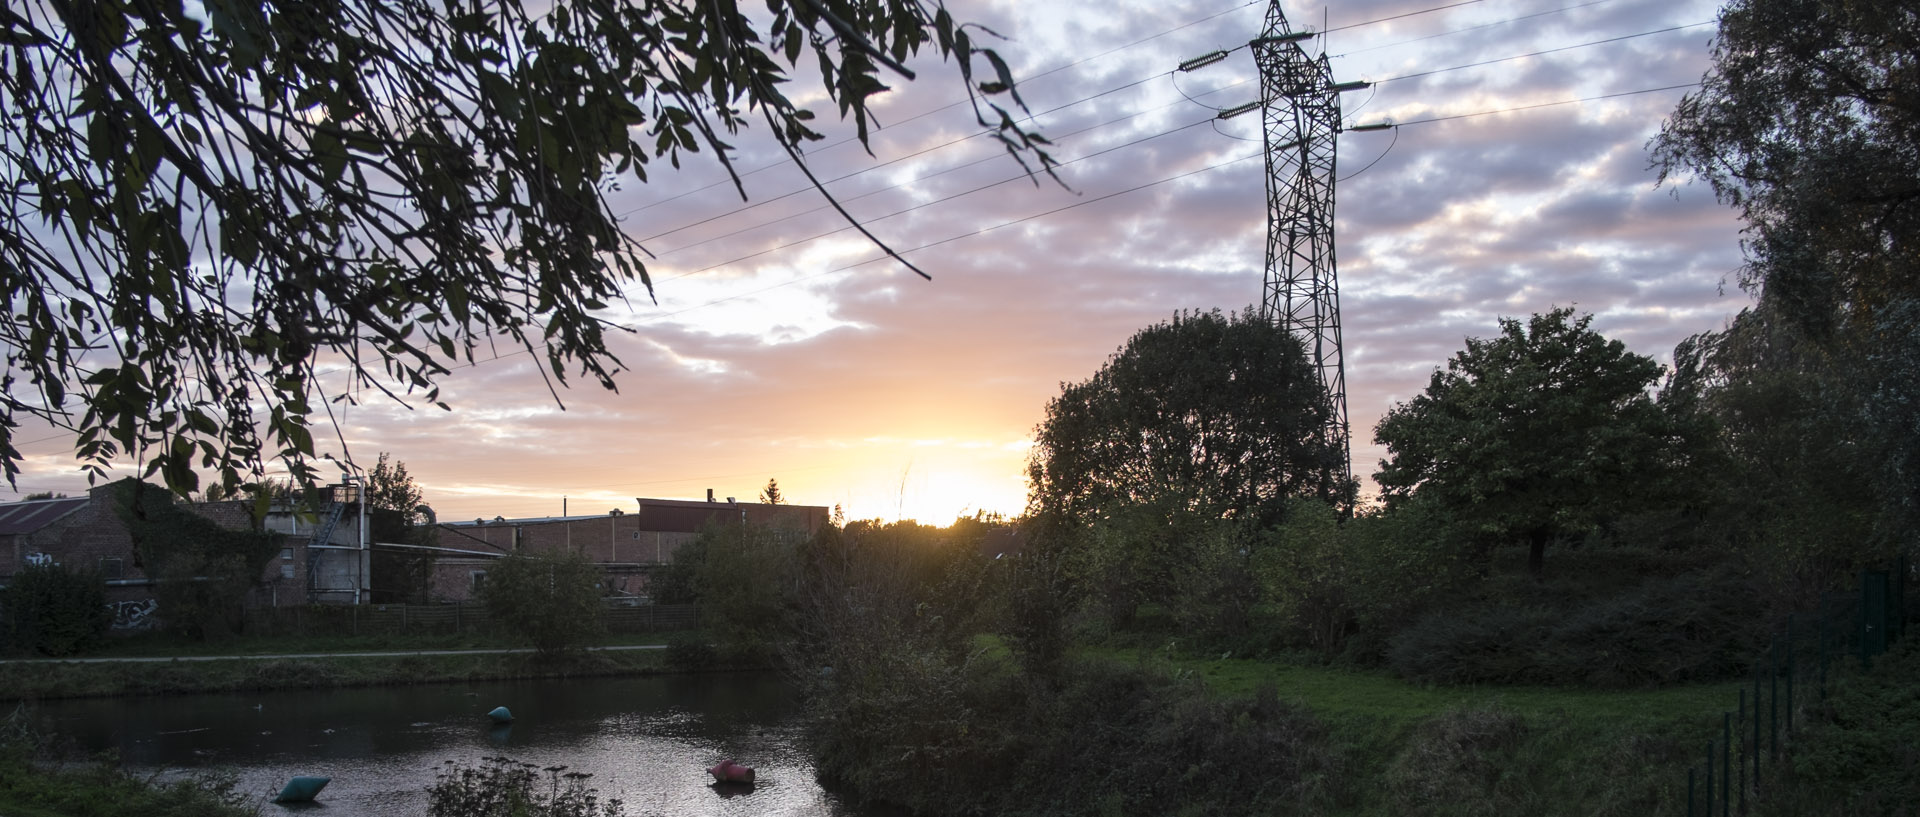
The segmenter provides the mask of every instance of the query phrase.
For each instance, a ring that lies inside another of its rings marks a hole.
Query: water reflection
[[[293,775],[322,775],[334,778],[317,804],[303,807],[267,803],[262,814],[411,815],[425,812],[425,790],[447,759],[475,765],[485,756],[504,754],[539,767],[562,765],[595,775],[590,782],[605,797],[620,797],[634,814],[865,817],[819,787],[797,740],[794,702],[787,687],[775,676],[731,674],[561,681],[534,681],[290,692],[46,702],[36,712],[41,728],[69,739],[83,751],[116,749],[128,766],[185,770],[234,769],[246,791],[258,794],[263,804]],[[754,786],[716,787],[704,769],[728,757],[759,770]],[[494,724],[485,713],[502,704],[514,711],[513,724]]]

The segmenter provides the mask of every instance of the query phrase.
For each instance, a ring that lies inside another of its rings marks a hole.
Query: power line
[[[1395,81],[1505,62],[1620,41],[1707,25],[1717,24],[1716,19],[1696,23],[1677,26],[1572,45],[1490,60],[1407,74],[1372,81],[1374,86]]]
[[[720,268],[845,232],[852,227],[842,227],[833,230],[707,266],[675,277],[684,277]],[[915,211],[1026,178],[1023,173],[958,193],[932,200],[866,220],[870,224]],[[1110,153],[1154,139],[1189,129],[1214,121],[1214,115],[1172,129],[1166,130],[1094,152],[1057,165],[1063,167]]]
[[[1049,76],[1218,18],[1254,5],[1261,0],[1249,0],[1242,4],[1093,55],[1036,74],[1023,81],[1030,83]],[[729,183],[732,179],[722,179],[703,186],[620,214],[621,218]],[[911,122],[958,107],[971,100],[962,99],[903,119],[893,127],[899,127]],[[741,178],[788,164],[792,160],[781,160],[738,174]],[[857,141],[857,137],[848,137],[821,147],[817,153]]]
[[[1520,106],[1463,114],[1451,115],[1411,121],[1394,124],[1395,128],[1466,118],[1588,102],[1686,88],[1699,87],[1702,83],[1694,82],[1647,89],[1615,93],[1582,98]]]
[[[1123,195],[1265,156],[1263,151],[1161,179],[1072,204],[899,251],[903,255],[935,247],[1097,203]],[[889,256],[882,255],[746,292],[738,293],[679,310],[649,317],[645,323],[679,316],[701,309],[778,289],[884,260]],[[621,327],[630,330],[636,330],[640,324]],[[513,354],[521,354],[526,350],[516,350]]]
[[[1338,27],[1329,28],[1321,33],[1325,34],[1352,29],[1429,13],[1451,9],[1483,2],[1483,0],[1462,0],[1464,1],[1415,11]]]
[[[1400,41],[1368,47],[1334,55],[1335,59],[1373,51],[1407,45],[1434,39],[1560,13],[1601,4],[1613,0],[1591,0],[1584,3],[1467,27]]]
[[[742,206],[641,239],[642,243],[654,240],[742,213],[813,190],[812,186],[802,186],[786,193]],[[822,184],[832,184],[873,172],[892,165],[982,137],[989,132],[980,131],[955,139],[827,180]],[[1169,72],[1162,72],[1097,93],[1032,115],[1029,121],[1106,96],[1136,87],[1166,75]],[[987,160],[1001,158],[1001,153],[988,156]],[[685,246],[659,254],[666,255],[684,248]]]
[[[828,209],[824,204],[801,212],[754,224],[725,233],[676,247],[658,254],[661,258],[689,249],[733,237]],[[1001,159],[1000,155],[994,154],[933,173],[883,187],[844,199],[848,203],[922,182],[944,175]],[[1098,130],[1136,118],[1186,104],[1194,99],[1190,97],[1160,107],[1131,113],[1055,137],[1062,140]],[[1202,97],[1236,88],[1248,84],[1252,80],[1241,80],[1201,94]],[[683,278],[703,270],[661,278],[662,282]],[[1090,157],[1082,156],[1064,164],[1070,164]]]
[[[1024,81],[1031,82],[1209,21],[1253,5],[1261,0],[1251,0],[1244,4],[1214,14],[1046,71]],[[811,186],[803,186],[771,198],[745,204],[696,221],[639,239],[642,244],[722,219],[813,190]],[[978,132],[827,180],[824,185],[849,179],[980,137],[986,132]],[[1133,88],[1172,73],[1163,71],[1025,117],[1029,121],[1108,95]],[[1466,0],[1328,29],[1326,34],[1479,3],[1485,0]],[[621,218],[727,183],[722,179],[691,191],[621,213]],[[959,106],[959,101],[903,119],[894,127]],[[743,177],[791,163],[783,160],[739,174]],[[855,139],[849,138],[825,146],[816,153],[846,144]],[[1245,44],[1221,51],[1222,56],[1244,49]],[[1609,0],[1592,0],[1589,5]],[[680,249],[659,253],[665,255]]]

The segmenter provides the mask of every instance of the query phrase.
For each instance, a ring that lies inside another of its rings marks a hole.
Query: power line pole
[[[1352,480],[1350,443],[1334,238],[1336,141],[1341,128],[1340,92],[1368,87],[1366,83],[1335,84],[1324,47],[1318,56],[1309,55],[1300,43],[1316,36],[1310,31],[1292,32],[1277,0],[1270,0],[1264,34],[1249,44],[1261,75],[1268,217],[1266,260],[1261,315],[1300,338],[1332,405],[1322,436],[1340,459],[1326,470],[1329,493],[1341,493]]]

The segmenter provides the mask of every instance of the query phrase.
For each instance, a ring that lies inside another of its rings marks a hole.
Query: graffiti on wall
[[[28,565],[37,566],[51,566],[57,564],[51,554],[35,552],[26,555],[25,560]]]
[[[125,601],[108,604],[113,612],[112,629],[121,630],[135,630],[152,628],[154,621],[153,616],[158,606],[157,600],[148,599],[136,601]]]

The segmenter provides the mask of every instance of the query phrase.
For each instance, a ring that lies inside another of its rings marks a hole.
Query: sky
[[[553,397],[527,354],[509,354],[457,370],[441,384],[451,413],[363,396],[315,434],[321,451],[370,467],[380,451],[405,464],[441,520],[632,511],[635,497],[754,499],[772,478],[791,503],[842,507],[847,517],[944,523],[980,512],[1018,514],[1026,504],[1025,468],[1034,429],[1063,384],[1088,379],[1135,331],[1186,310],[1239,310],[1261,299],[1267,207],[1258,115],[1214,121],[1216,111],[1258,99],[1258,74],[1246,49],[1192,73],[1175,71],[1181,62],[1261,35],[1267,1],[953,0],[954,15],[997,31],[1035,129],[1053,139],[1062,183],[1031,180],[976,126],[956,69],[927,58],[877,103],[869,156],[837,131],[807,150],[810,166],[854,216],[933,277],[924,281],[846,227],[763,132],[742,134],[734,160],[751,201],[743,202],[710,156],[620,187],[612,206],[651,253],[652,293],[636,284],[606,317],[632,330],[610,338],[625,368],[613,393],[583,382]],[[1736,287],[1741,223],[1701,184],[1658,180],[1645,145],[1709,64],[1717,5],[1694,0],[1358,0],[1334,6],[1282,4],[1293,28],[1325,32],[1305,45],[1329,55],[1335,80],[1376,83],[1342,97],[1347,126],[1392,121],[1396,128],[1339,135],[1336,238],[1354,473],[1365,480],[1384,455],[1371,430],[1388,408],[1415,395],[1467,338],[1494,335],[1499,322],[1567,305],[1594,315],[1593,328],[1665,363],[1685,336],[1718,329],[1750,300]],[[0,499],[43,491],[78,493],[87,487],[69,438],[22,428],[23,475]],[[802,92],[802,100],[829,119],[833,104]]]

